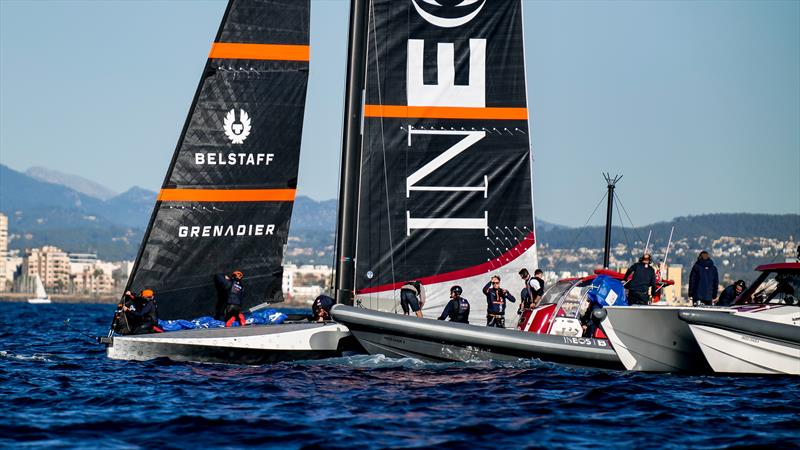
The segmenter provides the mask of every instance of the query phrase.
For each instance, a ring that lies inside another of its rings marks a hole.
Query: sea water
[[[18,448],[232,448],[239,447],[375,449],[382,448],[705,448],[744,447],[798,448],[800,441],[800,380],[796,377],[742,377],[665,375],[571,368],[535,361],[430,364],[415,360],[362,355],[324,360],[253,366],[183,363],[165,361],[131,362],[106,359],[103,347],[64,326],[64,320],[90,335],[106,335],[114,306],[94,305],[0,303],[0,446]]]

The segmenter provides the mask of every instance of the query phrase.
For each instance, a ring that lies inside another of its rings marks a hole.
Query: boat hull
[[[625,368],[632,370],[648,372],[702,373],[713,372],[686,322],[679,319],[678,312],[689,308],[659,306],[604,307],[607,316],[601,323],[601,327],[611,342]],[[721,309],[708,310],[715,314],[729,314],[731,310]]]
[[[31,304],[50,304],[51,302],[52,301],[48,298],[37,298],[33,299],[28,299],[28,303]]]
[[[691,330],[709,364],[715,372],[722,373],[755,374],[785,374],[800,375],[800,326],[773,322],[759,318],[759,314],[746,315],[734,314],[723,316],[704,314],[704,311],[680,311],[680,318],[688,323]],[[800,307],[791,307],[796,315],[800,312]]]
[[[381,354],[392,357],[410,357],[426,361],[459,361],[464,362],[486,360],[514,360],[522,358],[532,358],[574,366],[622,369],[622,365],[607,340],[599,339],[536,334],[515,330],[485,327],[473,325],[425,319],[339,305],[332,308],[332,316],[336,321],[346,325],[369,354]]]
[[[288,324],[209,329],[187,330],[165,333],[125,336],[113,336],[107,346],[107,356],[112,359],[145,361],[160,358],[165,358],[176,361],[245,364],[262,364],[286,361],[316,359],[339,356],[346,351],[357,349],[357,345],[345,326],[333,323],[286,323]]]

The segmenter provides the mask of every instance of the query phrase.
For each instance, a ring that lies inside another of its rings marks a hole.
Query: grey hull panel
[[[800,327],[792,325],[751,318],[733,314],[717,314],[713,312],[701,310],[683,310],[679,312],[679,318],[684,321],[691,324],[704,325],[730,330],[757,337],[770,339],[796,345],[800,345]]]
[[[339,356],[345,351],[358,350],[359,346],[345,326],[333,323],[306,323],[211,329],[186,330],[164,333],[129,336],[116,336],[111,339],[107,348],[107,355],[113,359],[144,361],[161,358],[184,362],[200,362],[246,364],[261,364],[286,361],[317,359]]]
[[[624,307],[606,307],[607,316],[600,325],[612,341],[627,369],[649,372],[699,373],[713,373],[687,323],[679,319],[678,313],[681,308],[652,306],[628,306]],[[719,314],[729,314],[718,310],[709,312]]]
[[[622,365],[614,351],[606,340],[587,338],[576,338],[564,336],[542,335],[514,330],[484,327],[465,324],[424,319],[340,305],[336,305],[332,311],[333,318],[338,322],[345,324],[368,352],[395,357],[404,356],[433,361],[473,361],[477,360],[533,358],[570,365],[621,369]]]

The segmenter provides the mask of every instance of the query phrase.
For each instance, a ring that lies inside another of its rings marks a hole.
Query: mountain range
[[[33,167],[24,174],[0,164],[0,211],[9,217],[9,249],[21,249],[50,244],[74,252],[95,252],[103,259],[132,259],[135,255],[154,205],[156,193],[139,187],[134,187],[119,194],[91,180],[41,167]],[[755,236],[783,239],[800,237],[800,215],[730,214],[710,214],[698,216],[689,216],[637,228],[613,227],[612,234],[615,241],[629,244],[646,239],[648,230],[653,230],[653,245],[664,245],[673,226],[676,230],[676,237],[687,238],[730,236]],[[295,201],[290,234],[301,238],[302,245],[323,247],[331,245],[337,216],[337,200],[316,201],[300,195]],[[604,227],[573,228],[537,220],[537,241],[552,248],[602,247]]]

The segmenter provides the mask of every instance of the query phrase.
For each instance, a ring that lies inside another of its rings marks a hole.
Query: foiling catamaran
[[[468,361],[478,359],[534,358],[573,365],[622,368],[618,358],[605,337],[584,336],[581,325],[567,329],[554,324],[577,319],[578,308],[568,311],[567,305],[584,305],[591,280],[571,280],[567,288],[547,291],[539,316],[540,327],[534,332],[485,327],[486,305],[481,289],[493,274],[499,275],[509,287],[519,283],[518,270],[537,267],[531,182],[531,164],[521,1],[469,1],[455,7],[437,6],[434,1],[385,1],[354,2],[355,15],[366,19],[350,36],[365,36],[356,44],[366,48],[366,59],[352,62],[358,66],[350,93],[364,92],[363,123],[354,119],[346,130],[351,139],[344,149],[337,248],[337,297],[340,303],[332,309],[333,319],[346,325],[368,352],[435,361]],[[401,285],[411,280],[420,280],[426,292],[425,316],[437,316],[449,300],[450,286],[459,285],[471,303],[470,325],[397,315]],[[359,111],[361,97],[348,97],[349,106]],[[512,307],[506,315],[510,327],[518,321]]]
[[[282,262],[295,194],[309,65],[309,0],[231,0],[225,11],[129,279],[127,290],[155,289],[160,319],[188,319],[214,315],[216,296],[213,275],[239,270],[245,274],[246,295],[242,308],[255,310],[281,300]],[[213,329],[196,329],[141,335],[120,335],[110,332],[105,341],[110,358],[142,360],[163,357],[178,360],[241,363],[257,363],[336,356],[347,348],[349,332],[342,324],[305,322]]]

